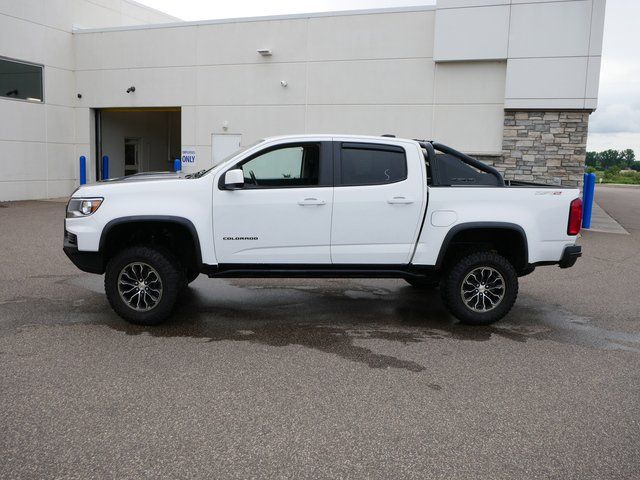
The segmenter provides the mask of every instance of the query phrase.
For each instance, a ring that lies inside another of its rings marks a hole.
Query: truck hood
[[[107,195],[112,191],[125,189],[128,191],[145,191],[147,192],[157,190],[151,184],[160,182],[168,186],[169,183],[181,183],[187,181],[188,177],[181,173],[167,172],[145,172],[124,177],[120,177],[101,181],[91,184],[81,186],[73,192],[72,197],[80,197],[103,196]],[[166,190],[164,188],[156,191],[162,192]],[[151,188],[143,188],[147,186]]]
[[[127,176],[118,177],[101,181],[97,184],[131,183],[148,181],[167,180],[174,180],[184,177],[181,173],[162,171],[158,172],[149,172],[139,173]]]

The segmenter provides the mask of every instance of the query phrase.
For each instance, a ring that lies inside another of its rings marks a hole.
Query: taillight
[[[580,231],[582,222],[582,208],[583,204],[581,198],[576,198],[571,202],[570,207],[569,217],[567,230],[567,234],[572,236],[578,235]]]

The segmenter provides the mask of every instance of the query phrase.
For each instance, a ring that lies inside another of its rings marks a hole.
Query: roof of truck
[[[316,139],[328,139],[335,138],[361,140],[365,140],[388,141],[392,140],[399,141],[407,141],[414,142],[415,140],[406,138],[386,136],[378,135],[380,136],[346,134],[339,134],[303,134],[287,135],[273,136],[264,138],[265,141],[280,140],[285,140],[289,139],[294,140],[303,138],[307,139],[311,138]]]

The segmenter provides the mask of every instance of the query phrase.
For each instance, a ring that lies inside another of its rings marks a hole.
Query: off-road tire
[[[487,325],[502,319],[511,309],[517,297],[518,291],[518,278],[515,269],[507,259],[496,253],[488,251],[483,251],[470,254],[459,259],[447,269],[442,279],[440,289],[443,303],[454,316],[462,323],[472,325]],[[463,282],[467,275],[479,267],[487,267],[497,270],[504,280],[504,294],[501,301],[491,310],[480,312],[472,310],[464,301],[461,289]]]
[[[125,249],[114,255],[108,262],[104,280],[106,296],[112,308],[117,314],[130,323],[147,326],[158,325],[167,319],[173,311],[180,288],[184,283],[184,273],[174,256],[167,250],[161,247],[149,246],[134,246]],[[118,289],[118,281],[120,273],[126,266],[136,262],[142,262],[152,267],[158,274],[162,283],[162,294],[157,304],[151,309],[147,311],[138,311],[127,304],[122,298]]]

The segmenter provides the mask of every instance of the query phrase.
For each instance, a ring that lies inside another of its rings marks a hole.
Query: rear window
[[[378,185],[398,182],[407,178],[407,168],[405,152],[401,147],[371,144],[343,144],[341,150],[341,171],[340,185]]]

